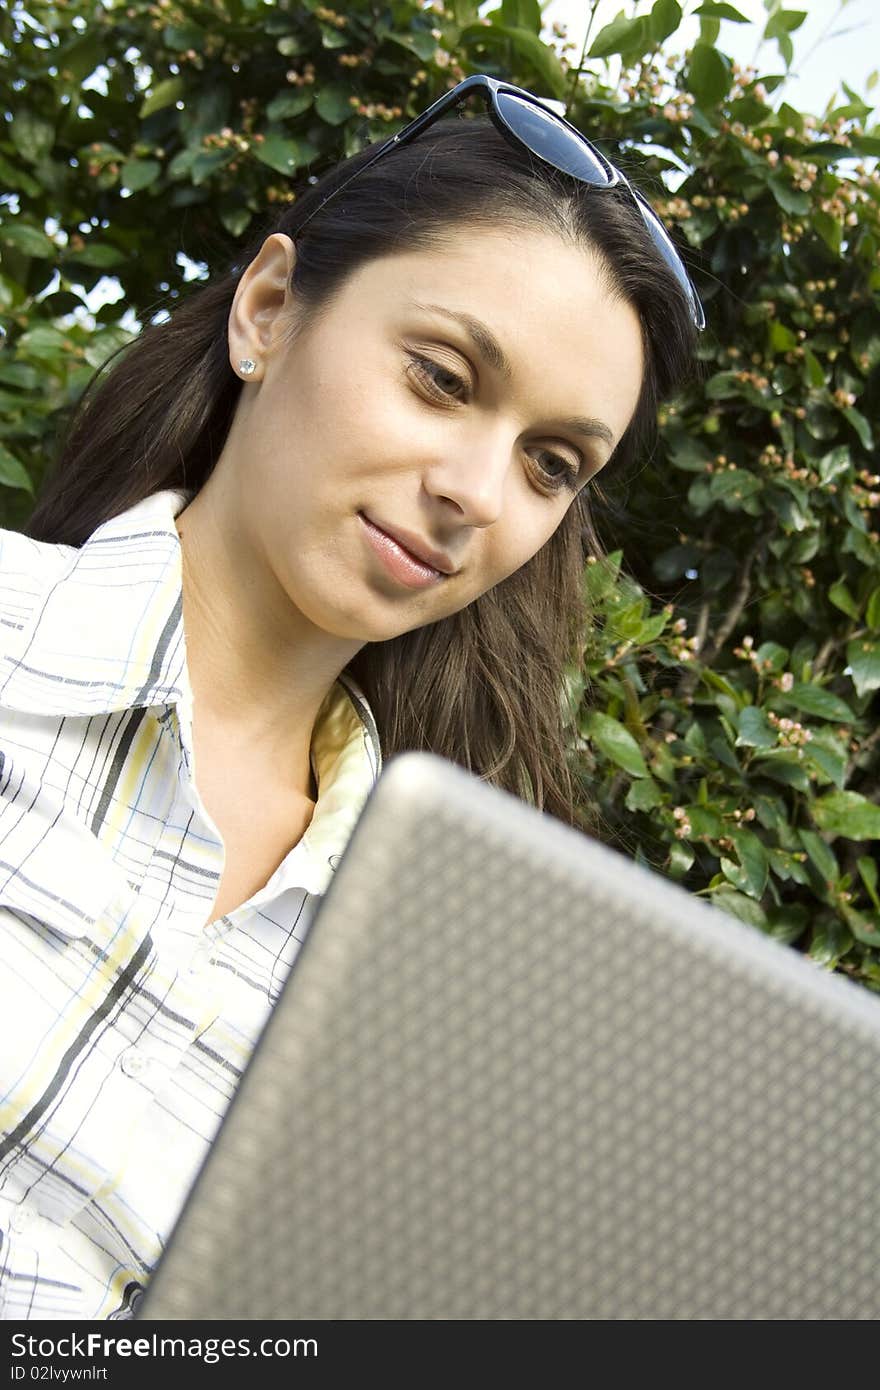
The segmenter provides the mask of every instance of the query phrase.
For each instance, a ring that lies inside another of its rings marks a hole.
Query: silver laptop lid
[[[391,760],[367,806],[142,1306],[141,1317],[160,1319],[872,1318],[879,1316],[880,1002],[644,868],[431,755],[409,754]]]

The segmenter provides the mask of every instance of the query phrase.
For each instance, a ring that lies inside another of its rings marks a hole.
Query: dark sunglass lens
[[[535,153],[545,160],[568,174],[594,185],[605,186],[611,182],[607,170],[593,154],[587,144],[572,133],[551,113],[510,93],[498,92],[496,99],[499,112],[511,131]]]
[[[694,319],[698,329],[703,330],[706,322],[702,306],[681,259],[671,239],[659,218],[641,194],[632,188],[633,195],[642,217],[655,245],[675,275],[685,292],[691,304]]]

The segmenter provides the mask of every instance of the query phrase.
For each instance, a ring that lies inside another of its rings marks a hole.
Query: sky
[[[785,90],[785,99],[801,111],[821,114],[830,100],[840,93],[840,79],[864,96],[871,73],[880,67],[880,3],[876,0],[808,0],[785,0],[784,9],[806,12],[808,17],[793,35],[795,54],[793,74]],[[743,65],[755,62],[757,37],[768,15],[762,0],[729,0],[737,10],[755,23],[744,25],[723,21],[717,46]],[[578,62],[591,6],[590,0],[551,0],[543,9],[546,27],[557,21],[568,26],[568,39],[578,44],[567,56]],[[629,15],[649,12],[650,0],[635,5],[618,0],[599,0],[590,40],[622,10]],[[758,62],[767,74],[784,72],[776,42],[770,42],[758,53]],[[670,41],[678,53],[691,44],[698,35],[698,22],[692,19]],[[872,93],[880,102],[880,85]]]

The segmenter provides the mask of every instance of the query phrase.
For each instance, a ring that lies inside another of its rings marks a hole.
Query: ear
[[[240,360],[250,358],[258,365],[248,380],[258,380],[266,358],[281,345],[286,328],[293,314],[293,297],[291,282],[296,256],[295,246],[290,237],[283,233],[273,233],[266,238],[257,254],[240,277],[229,316],[227,334],[231,365],[237,374]]]

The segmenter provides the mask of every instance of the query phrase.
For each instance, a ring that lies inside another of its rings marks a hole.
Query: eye
[[[409,353],[410,365],[409,369],[417,379],[418,383],[439,400],[447,402],[466,399],[469,389],[467,382],[454,371],[430,357],[424,357],[419,353]],[[456,395],[456,391],[463,392],[463,395]]]
[[[421,353],[409,352],[410,365],[406,373],[412,373],[421,387],[437,400],[446,406],[466,403],[470,392],[470,383],[450,368]],[[539,486],[546,492],[557,493],[568,487],[570,492],[576,492],[580,481],[582,463],[580,456],[571,457],[550,449],[539,449],[527,456]]]
[[[530,455],[541,477],[542,484],[557,492],[561,488],[569,488],[575,493],[581,473],[581,459],[571,459],[562,453],[556,453],[551,449],[538,449],[536,455]]]

